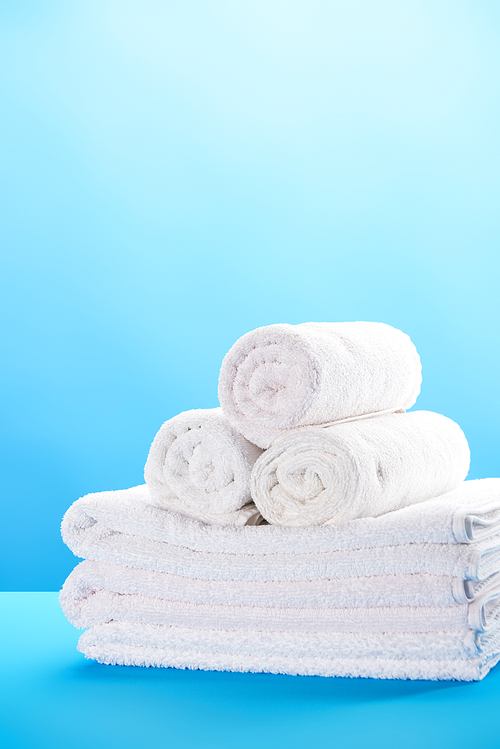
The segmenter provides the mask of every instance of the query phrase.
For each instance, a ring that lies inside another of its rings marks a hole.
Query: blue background
[[[241,334],[262,324],[316,320],[377,320],[409,332],[423,359],[424,385],[417,407],[439,411],[460,422],[472,446],[471,478],[498,475],[499,373],[499,151],[500,7],[496,2],[277,1],[213,2],[3,0],[0,6],[0,218],[2,250],[0,302],[3,325],[1,381],[2,542],[0,587],[5,590],[58,590],[76,561],[59,539],[59,521],[70,503],[85,493],[140,484],[149,445],[162,422],[183,409],[215,406],[218,371],[224,354]]]

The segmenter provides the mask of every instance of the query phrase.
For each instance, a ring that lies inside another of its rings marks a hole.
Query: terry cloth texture
[[[446,633],[414,636],[385,634],[354,636],[336,634],[321,638],[317,635],[306,637],[302,634],[298,637],[281,632],[274,634],[211,631],[202,637],[198,630],[157,625],[142,625],[120,622],[92,626],[79,640],[78,649],[88,657],[107,664],[155,666],[211,670],[276,673],[298,675],[342,676],[397,679],[456,680],[466,681],[481,680],[500,658],[498,638],[476,644],[472,633]]]
[[[243,525],[257,512],[250,495],[250,470],[263,451],[249,442],[232,427],[219,408],[193,410],[181,413],[163,424],[153,441],[145,468],[145,479],[151,498],[157,505],[212,523]]]
[[[460,577],[422,573],[300,580],[212,580],[184,577],[173,574],[86,560],[77,565],[63,587],[63,598],[68,594],[76,600],[85,599],[104,590],[121,595],[140,595],[167,600],[211,605],[272,607],[291,608],[333,608],[387,606],[448,606],[470,602],[500,587],[500,574],[490,576],[482,581],[465,580]]]
[[[420,597],[421,605],[400,605],[406,576],[386,576],[382,582],[374,576],[374,587],[381,589],[385,581],[385,606],[378,602],[372,606],[374,597],[368,594],[370,577],[361,583],[358,601],[346,600],[344,605],[327,606],[324,600],[319,607],[307,589],[296,591],[292,606],[284,598],[294,584],[270,583],[269,597],[261,597],[260,604],[244,603],[245,596],[238,596],[235,585],[228,603],[220,602],[210,592],[222,588],[208,581],[199,581],[183,590],[170,576],[150,572],[141,592],[132,592],[141,578],[134,571],[103,564],[97,573],[93,562],[84,562],[71,573],[61,590],[60,601],[65,615],[75,626],[84,628],[114,620],[155,624],[165,624],[206,629],[323,632],[437,632],[468,629],[481,633],[492,633],[500,623],[500,587],[497,574],[470,602],[451,601],[446,605],[435,605],[438,597],[433,589],[428,587],[428,599]],[[423,575],[407,576],[421,579],[422,587],[426,582]],[[190,589],[195,591],[195,601],[189,597]],[[329,580],[322,584],[327,589]]]
[[[421,387],[421,363],[415,347],[407,335],[387,324],[370,322],[351,322],[347,323],[305,323],[297,325],[279,324],[259,328],[244,335],[237,341],[224,358],[219,376],[219,401],[226,417],[249,441],[266,449],[283,431],[300,426],[322,424],[358,417],[410,408],[415,402]]]
[[[255,463],[252,474],[252,496],[263,517],[274,525],[298,526],[340,523],[357,518],[372,517],[438,496],[455,489],[465,478],[469,470],[470,452],[466,438],[459,426],[449,418],[433,412],[417,411],[410,413],[388,415],[372,419],[340,424],[325,428],[310,427],[288,431],[277,438]]]
[[[424,572],[431,574],[455,574],[472,580],[487,577],[494,572],[500,533],[500,478],[464,481],[457,489],[440,497],[374,518],[364,518],[332,526],[293,528],[266,526],[223,527],[209,524],[160,508],[151,502],[146,484],[125,490],[89,494],[72,504],[62,522],[62,539],[76,555],[83,558],[207,579],[225,579],[226,565],[231,564],[232,579],[249,579],[316,579],[323,569],[323,577],[345,577],[392,573],[405,574]],[[350,574],[350,565],[355,564],[355,571]],[[318,573],[307,577],[313,569]]]
[[[152,505],[146,487],[90,495],[74,503],[63,520],[63,536],[73,552],[89,558],[72,572],[61,591],[62,610],[77,627],[91,627],[80,639],[79,650],[100,662],[299,674],[368,676],[377,678],[480,679],[497,661],[500,648],[500,479],[469,481],[442,497],[381,516],[316,528],[240,527],[210,525]]]

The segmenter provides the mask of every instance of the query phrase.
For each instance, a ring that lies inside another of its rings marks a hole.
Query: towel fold
[[[116,593],[106,588],[94,589],[86,586],[84,581],[74,578],[70,575],[60,595],[61,606],[67,618],[77,627],[85,628],[113,620],[153,624],[164,624],[205,629],[240,630],[253,629],[261,631],[346,632],[439,632],[453,629],[468,628],[478,632],[490,632],[496,628],[500,620],[500,588],[496,586],[470,603],[453,604],[449,606],[356,606],[321,608],[308,606],[305,600],[296,607],[278,607],[269,599],[264,606],[236,604],[195,603],[188,600],[172,600],[149,595]]]
[[[310,427],[288,431],[277,438],[273,444],[255,463],[252,474],[252,496],[263,517],[274,525],[298,526],[340,523],[357,518],[374,517],[452,491],[465,479],[469,469],[470,453],[467,441],[460,427],[450,419],[433,412],[418,411],[409,413],[388,415],[374,419],[334,425],[330,427]]]
[[[493,575],[483,581],[471,581],[452,576],[420,573],[399,575],[391,574],[374,576],[282,581],[262,580],[200,579],[100,562],[85,560],[74,569],[64,585],[61,596],[82,600],[104,589],[120,595],[138,594],[150,597],[198,604],[237,605],[284,608],[333,608],[387,606],[449,606],[459,603],[468,603],[500,587],[500,574]]]
[[[243,551],[250,554],[265,554],[290,551],[299,547],[310,552],[389,546],[398,543],[432,543],[436,544],[475,543],[500,534],[500,477],[465,481],[456,489],[440,497],[374,518],[363,518],[340,525],[311,528],[282,528],[274,526],[224,528],[210,525],[158,507],[151,502],[149,491],[145,484],[129,489],[91,493],[73,503],[64,516],[61,529],[64,542],[78,555],[86,556],[86,547],[109,535],[124,535],[131,544],[134,536],[138,537],[146,547],[148,540],[155,540],[198,550],[234,554]]]
[[[378,575],[423,573],[477,580],[485,579],[497,571],[500,557],[500,479],[465,481],[459,488],[441,497],[375,518],[360,519],[336,526],[294,528],[213,526],[152,505],[146,485],[126,490],[91,494],[75,502],[66,513],[62,525],[63,540],[76,555],[88,559],[202,579],[291,580],[323,579]]]
[[[253,629],[263,632],[414,632],[438,632],[459,628],[468,629],[468,606],[464,604],[447,607],[367,607],[328,609],[314,609],[298,608],[280,609],[269,607],[229,606],[172,601],[139,595],[122,595],[100,590],[84,599],[61,598],[61,607],[68,620],[76,627],[83,628],[111,621],[125,621],[138,623],[163,624],[203,629],[233,630],[242,631]],[[497,606],[491,619],[495,622],[498,618]],[[485,631],[489,631],[493,627],[488,626]]]
[[[500,617],[500,574],[493,575],[477,587],[472,596],[467,596],[462,579],[428,574],[392,575],[324,580],[266,582],[222,580],[216,581],[201,580],[107,564],[85,561],[76,567],[66,580],[60,595],[60,603],[65,613],[75,626],[86,627],[113,619],[121,620],[190,625],[188,621],[202,621],[197,626],[212,628],[224,621],[230,628],[244,628],[253,621],[263,629],[271,627],[325,629],[336,630],[351,626],[360,632],[366,627],[384,627],[383,631],[417,631],[421,628],[448,629],[453,621],[456,626],[468,626],[477,631],[489,631],[495,627]]]
[[[274,650],[276,654],[285,652],[296,657],[318,657],[331,658],[333,654],[338,658],[366,657],[381,658],[413,658],[417,659],[473,657],[479,655],[478,642],[482,652],[490,653],[493,642],[489,642],[485,651],[482,647],[481,640],[468,630],[461,630],[433,633],[349,633],[335,632],[310,634],[289,632],[282,633],[282,638],[274,632],[258,632],[248,629],[243,638],[241,632],[228,631],[222,634],[214,629],[201,631],[191,628],[160,625],[128,626],[123,622],[100,628],[101,635],[105,633],[108,640],[120,641],[125,633],[130,644],[146,646],[161,647],[171,643],[172,650],[182,651],[197,650],[203,653],[222,652],[245,655],[259,654],[268,655]],[[494,640],[498,640],[497,632]]]
[[[191,628],[113,622],[92,627],[80,637],[78,648],[87,657],[109,664],[170,667],[211,670],[278,673],[296,675],[346,676],[354,677],[472,681],[482,679],[498,661],[499,636],[495,634],[488,639],[476,638],[472,632],[462,631],[412,635],[408,634],[368,633],[351,635],[340,633],[308,637],[302,633],[244,632],[204,632]]]
[[[347,549],[329,552],[303,553],[249,554],[229,554],[195,551],[191,549],[155,541],[150,543],[145,554],[141,540],[136,537],[128,537],[118,535],[95,538],[96,543],[88,547],[88,552],[77,554],[94,560],[170,573],[180,576],[211,580],[299,580],[344,578],[358,576],[422,573],[453,576],[476,581],[485,579],[498,570],[500,563],[500,535],[474,545],[428,544],[403,544],[386,547],[372,547],[365,549]]]
[[[225,415],[246,438],[260,447],[267,448],[284,430],[305,425],[321,424],[383,412],[410,408],[416,401],[421,386],[421,363],[415,347],[407,335],[387,324],[368,322],[343,323],[305,323],[297,325],[279,324],[259,328],[244,335],[233,346],[223,360],[219,381],[219,400]]]
[[[152,501],[159,506],[174,510],[213,523],[243,525],[257,512],[250,495],[250,475],[252,467],[262,451],[247,440],[232,427],[222,413],[221,408],[193,410],[181,413],[164,423],[153,441],[145,468],[145,479]]]

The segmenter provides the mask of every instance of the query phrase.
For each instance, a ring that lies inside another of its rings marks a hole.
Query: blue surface
[[[55,593],[1,593],[0,598],[0,661],[3,669],[0,690],[0,744],[3,749],[42,749],[61,746],[83,749],[155,747],[219,749],[291,749],[338,747],[349,749],[372,746],[438,749],[478,747],[496,749],[500,746],[500,665],[480,683],[434,682],[407,682],[244,674],[105,666],[86,660],[75,649],[79,633],[62,616]]]
[[[500,422],[499,272],[500,122],[500,4],[492,2],[266,0],[197,2],[87,0],[0,2],[0,318],[5,323],[1,343],[0,483],[7,499],[2,508],[2,526],[10,530],[0,544],[0,590],[57,590],[76,562],[59,538],[60,517],[75,498],[90,492],[140,484],[150,443],[163,421],[184,409],[215,406],[218,371],[224,354],[241,334],[262,324],[315,320],[371,320],[387,322],[411,334],[423,359],[424,385],[417,407],[439,411],[459,421],[471,443],[473,478],[500,475],[498,446]]]

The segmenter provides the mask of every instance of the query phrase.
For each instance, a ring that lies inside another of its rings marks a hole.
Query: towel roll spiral
[[[222,363],[219,380],[219,402],[228,419],[248,440],[265,449],[284,431],[299,426],[329,423],[350,418],[409,408],[415,403],[421,384],[421,363],[416,349],[408,335],[386,324],[370,322],[330,323],[276,324],[256,329],[242,336],[228,352]]]
[[[224,524],[243,524],[257,512],[250,495],[250,475],[252,467],[262,451],[234,430],[223,415],[220,408],[191,410],[180,414],[165,422],[157,434],[151,447],[145,468],[145,479],[152,499],[159,506],[212,522]]]
[[[363,517],[374,517],[451,491],[465,479],[469,469],[470,453],[467,441],[460,427],[449,418],[432,412],[418,411],[326,427],[309,427],[292,430],[278,438],[255,464],[252,473],[252,495],[260,513],[272,524],[287,526],[317,525],[339,523]]]

